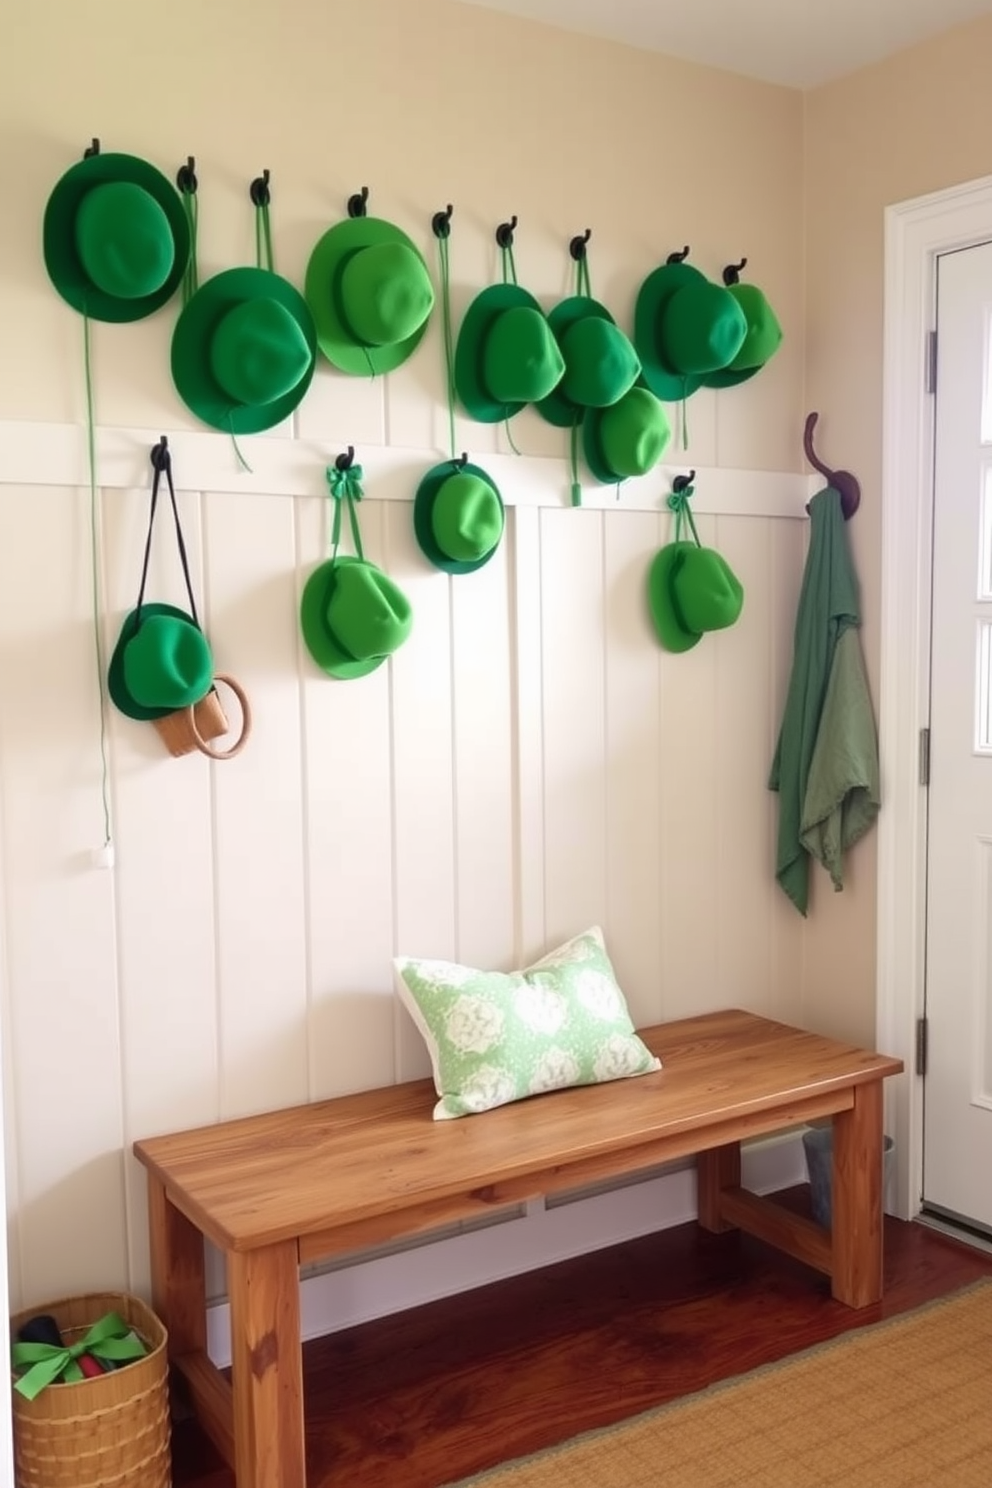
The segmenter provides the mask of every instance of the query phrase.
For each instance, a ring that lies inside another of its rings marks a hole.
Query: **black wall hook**
[[[347,209],[349,218],[364,218],[367,214],[367,205],[370,189],[364,185],[359,192],[351,195],[348,200]]]
[[[501,249],[507,249],[513,247],[514,233],[518,223],[518,218],[515,213],[508,222],[501,223],[498,227],[495,234],[496,242]]]
[[[445,209],[434,213],[431,221],[432,231],[435,237],[439,239],[446,239],[450,234],[450,228],[453,206],[449,203]]]
[[[674,478],[672,485],[673,494],[680,494],[695,482],[696,472],[693,468],[687,475],[679,475]]]
[[[591,237],[591,229],[587,228],[583,234],[572,237],[569,244],[569,251],[572,258],[576,261],[580,261],[586,257],[586,247]]]
[[[156,471],[164,471],[169,468],[171,461],[168,445],[167,435],[162,435],[159,441],[152,446],[150,453],[151,464]]]
[[[674,264],[684,262],[689,255],[690,251],[689,245],[685,245],[681,252],[673,252],[669,254],[666,260],[666,264]]]
[[[192,155],[187,158],[187,162],[178,169],[176,176],[176,185],[181,192],[188,194],[194,194],[198,187],[198,181],[195,172],[195,159]]]
[[[460,471],[464,469],[468,463],[469,458],[467,452],[463,452],[460,457],[453,458],[452,464]]]
[[[807,417],[804,430],[804,451],[809,462],[817,471],[826,477],[830,486],[840,493],[842,510],[845,520],[850,520],[860,505],[861,494],[860,483],[852,473],[843,470],[835,471],[825,466],[816,455],[812,442],[813,430],[819,416],[817,412],[811,412]]]
[[[100,139],[93,137],[90,145],[84,151],[83,159],[88,159],[100,154],[101,148]]]
[[[266,167],[261,175],[252,181],[249,189],[252,202],[257,207],[262,207],[270,204],[271,197],[269,184],[270,180],[270,171]]]
[[[336,469],[343,472],[349,470],[353,465],[355,453],[354,447],[349,445],[346,452],[338,455],[335,461]]]
[[[746,267],[748,260],[745,256],[738,264],[728,264],[723,271],[723,282],[726,287],[739,283],[740,275],[740,271]]]

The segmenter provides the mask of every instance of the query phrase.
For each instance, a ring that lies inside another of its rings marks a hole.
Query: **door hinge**
[[[925,391],[929,394],[935,394],[937,383],[937,330],[931,330],[926,333],[925,356]]]
[[[925,1016],[917,1020],[916,1029],[915,1071],[918,1076],[923,1076],[927,1075],[928,1049],[928,1021]]]
[[[921,786],[928,787],[930,783],[930,765],[931,743],[929,727],[920,728],[919,737],[919,782]]]

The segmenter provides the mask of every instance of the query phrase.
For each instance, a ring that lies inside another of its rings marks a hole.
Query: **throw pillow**
[[[398,993],[424,1039],[431,1059],[438,1099],[434,1119],[459,1117],[557,1089],[624,1078],[660,1069],[662,1065],[636,1034],[604,945],[602,930],[595,927],[565,943],[528,968],[510,973],[486,972],[444,961],[400,957],[395,960]]]

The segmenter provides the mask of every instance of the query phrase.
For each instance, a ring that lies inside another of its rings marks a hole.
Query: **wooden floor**
[[[855,1313],[831,1300],[826,1279],[737,1232],[715,1237],[688,1225],[315,1341],[305,1347],[309,1488],[431,1488],[671,1400],[856,1327],[888,1317],[992,1273],[992,1258],[923,1226],[886,1219],[885,1302]],[[174,1433],[174,1482],[184,1488],[233,1488],[233,1478],[193,1422],[179,1418]],[[808,1204],[805,1188],[787,1196],[801,1210]]]

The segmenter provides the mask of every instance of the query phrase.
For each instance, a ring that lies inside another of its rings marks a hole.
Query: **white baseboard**
[[[696,1216],[696,1179],[694,1163],[674,1165],[657,1176],[572,1201],[535,1201],[505,1221],[308,1276],[301,1283],[301,1326],[304,1339],[317,1337],[686,1222]],[[763,1195],[806,1180],[800,1133],[791,1132],[748,1144],[742,1149],[743,1186]],[[208,1313],[208,1352],[219,1368],[230,1364],[230,1322],[227,1302],[213,1304]]]

